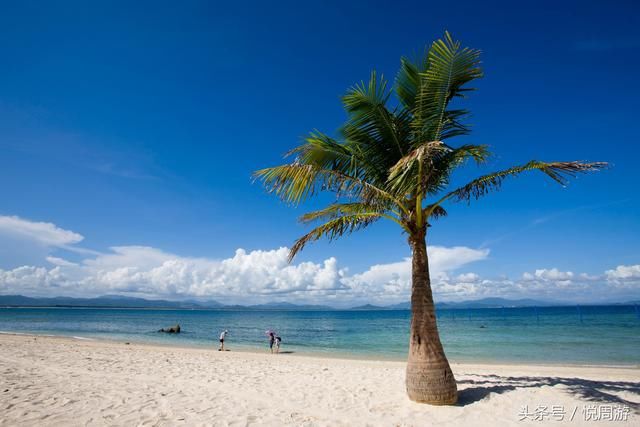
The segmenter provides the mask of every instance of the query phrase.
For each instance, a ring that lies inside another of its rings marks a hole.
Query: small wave
[[[22,336],[41,337],[64,338],[69,336],[63,335],[48,334],[28,332],[24,332],[4,331],[0,330],[0,335],[11,335]],[[90,338],[79,336],[71,336],[70,338],[77,339],[77,340],[96,341],[92,338]]]
[[[33,334],[24,333],[8,331],[0,331],[0,334],[5,335],[22,335],[26,336],[33,335]]]
[[[60,335],[43,334],[37,333],[26,333],[22,332],[4,331],[0,331],[0,335],[16,335],[23,336],[44,337],[59,337]]]

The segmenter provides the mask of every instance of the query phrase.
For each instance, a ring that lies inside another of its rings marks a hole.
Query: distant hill
[[[411,304],[408,300],[407,302],[400,303],[387,306],[386,308],[388,309],[395,310],[410,310],[411,308]]]
[[[191,309],[247,310],[300,310],[319,311],[340,310],[333,307],[322,305],[302,305],[284,302],[273,302],[248,306],[242,305],[225,305],[215,300],[205,301],[190,300],[184,301],[152,300],[116,295],[107,295],[95,298],[82,298],[60,297],[44,298],[28,297],[20,295],[0,295],[0,307],[70,307],[135,308]],[[574,303],[552,302],[530,299],[521,299],[513,300],[501,298],[486,298],[482,299],[456,302],[446,302],[436,303],[436,309],[473,309],[511,307],[523,307],[568,306],[575,305]],[[353,307],[348,309],[356,311],[393,310],[410,310],[410,301],[384,306],[368,304]],[[626,305],[640,304],[640,300],[622,303]]]
[[[485,298],[483,299],[457,302],[448,302],[435,304],[439,308],[490,308],[513,307],[531,307],[552,306],[563,305],[560,303],[554,303],[531,299],[523,299],[513,300],[501,298]]]
[[[512,300],[500,298],[484,298],[484,299],[455,302],[448,302],[436,303],[436,308],[443,309],[457,309],[480,308],[522,307],[562,305],[558,303],[552,303],[530,299],[526,299]],[[404,302],[386,306],[377,306],[369,304],[351,308],[351,310],[410,310],[411,306],[410,302]]]
[[[350,308],[350,310],[354,310],[358,311],[358,310],[362,311],[373,310],[389,310],[389,308],[385,307],[372,305],[370,304],[365,304],[367,305],[358,306]]]
[[[0,306],[21,307],[73,307],[118,308],[160,308],[183,309],[220,309],[231,310],[235,309],[248,310],[333,310],[332,307],[320,305],[300,305],[283,302],[275,302],[263,304],[246,306],[240,305],[225,305],[215,301],[182,301],[152,300],[116,295],[107,295],[95,298],[50,297],[52,298],[29,297],[18,295],[0,295]]]
[[[176,309],[217,308],[223,307],[223,305],[215,301],[200,302],[184,301],[151,300],[115,295],[110,295],[94,298],[77,298],[67,297],[37,298],[27,297],[20,295],[0,295],[0,306],[29,307],[92,307],[115,308],[172,308]]]

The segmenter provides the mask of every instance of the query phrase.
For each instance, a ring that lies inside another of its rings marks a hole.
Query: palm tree
[[[290,251],[290,261],[308,243],[325,237],[331,240],[364,228],[381,219],[393,221],[407,234],[412,253],[412,278],[410,342],[406,376],[406,392],[412,400],[433,404],[454,404],[457,399],[457,386],[439,337],[431,288],[426,241],[427,231],[433,221],[446,215],[445,202],[469,202],[499,188],[504,179],[528,171],[540,171],[563,186],[569,176],[605,167],[605,163],[531,161],[525,164],[479,177],[458,188],[450,189],[450,178],[453,171],[469,160],[481,164],[486,162],[490,153],[486,145],[463,145],[455,147],[444,141],[467,134],[470,128],[462,122],[469,112],[459,108],[450,108],[450,102],[472,90],[467,84],[482,76],[478,50],[462,47],[446,32],[444,38],[434,42],[421,60],[413,62],[403,57],[393,90],[389,88],[386,80],[373,72],[368,83],[362,82],[350,88],[342,100],[348,116],[336,139],[314,130],[302,144],[286,155],[293,159],[290,163],[257,171],[254,176],[265,185],[266,189],[290,204],[297,205],[320,191],[336,193],[336,202],[323,209],[305,214],[300,218],[303,223],[322,221],[319,225],[296,241]],[[390,99],[393,92],[397,99],[392,105]]]

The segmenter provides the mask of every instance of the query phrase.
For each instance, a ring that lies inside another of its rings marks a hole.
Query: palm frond
[[[384,201],[389,204],[403,208],[402,202],[396,198],[390,193],[360,178],[340,171],[321,168],[309,164],[293,163],[259,170],[254,173],[254,179],[261,181],[268,192],[274,194],[287,203],[297,205],[322,190],[334,192],[340,197],[345,197],[351,199],[357,199],[367,202],[371,202],[376,198]]]
[[[352,150],[352,146],[345,144],[341,144],[334,139],[318,131],[314,131],[305,139],[305,143],[289,151],[286,156],[295,156],[295,162],[300,164],[311,165],[319,169],[324,169],[337,170],[352,176],[361,177],[369,168],[374,167],[367,158],[363,156],[357,151]]]
[[[491,154],[487,145],[462,145],[462,146],[437,153],[431,161],[431,166],[425,178],[426,194],[437,194],[444,190],[450,183],[450,177],[454,170],[470,159],[479,165],[485,163]]]
[[[384,207],[378,205],[358,202],[351,203],[334,203],[322,209],[303,214],[299,219],[304,224],[319,220],[331,220],[345,215],[356,214],[366,214],[373,213],[381,215],[385,213]]]
[[[454,169],[458,167],[468,159],[472,159],[478,164],[484,163],[490,155],[487,145],[464,145],[453,149],[440,141],[434,141],[420,146],[404,157],[390,169],[388,181],[392,190],[399,194],[406,194],[420,190],[426,194],[434,194],[440,192],[448,185],[450,176]],[[419,165],[422,165],[422,183],[416,180]]]
[[[500,188],[505,178],[512,176],[516,176],[524,172],[535,170],[539,170],[555,181],[563,186],[567,184],[568,178],[576,176],[577,174],[600,170],[608,166],[607,162],[596,162],[588,163],[576,161],[570,162],[551,162],[547,163],[533,160],[523,165],[490,174],[480,177],[457,189],[447,194],[442,200],[450,199],[454,201],[464,201],[469,202],[473,199],[477,199],[492,191]]]
[[[416,133],[416,141],[430,141],[443,139],[443,133],[448,137],[453,136],[450,129],[446,129],[447,121],[446,113],[449,102],[453,97],[462,96],[466,91],[473,90],[464,85],[482,76],[482,71],[480,67],[480,51],[468,48],[461,48],[460,42],[454,41],[449,33],[445,32],[444,38],[434,42],[429,50],[426,70],[420,74],[420,86],[415,98],[415,104],[413,112],[414,117],[413,126]],[[457,127],[459,132],[465,129],[458,122]],[[458,112],[459,117],[465,116],[466,112]]]
[[[447,147],[440,141],[432,141],[419,146],[403,157],[389,170],[388,181],[393,191],[403,195],[418,191],[420,186],[424,186],[424,182],[419,182],[415,179],[418,174],[418,168],[427,169],[432,162],[436,152],[446,151]]]
[[[412,61],[404,57],[401,60],[401,65],[395,81],[395,89],[396,95],[403,107],[408,110],[413,110],[415,104],[416,96],[420,87],[421,78],[420,74],[425,71],[426,60],[422,60],[420,63],[417,61]],[[425,58],[427,56],[425,52]]]
[[[355,115],[361,114],[368,115],[372,108],[381,105],[385,105],[389,98],[391,93],[387,88],[388,83],[381,74],[379,79],[375,70],[371,72],[370,78],[368,84],[363,81],[351,87],[343,97],[342,100],[346,110]]]
[[[380,214],[373,212],[367,213],[355,213],[337,217],[315,228],[297,240],[290,250],[289,257],[289,262],[309,243],[323,238],[327,238],[331,241],[338,237],[355,232],[366,227],[381,218]]]
[[[424,210],[424,215],[429,219],[433,219],[435,220],[443,217],[448,216],[448,213],[442,206],[438,205],[428,205]]]
[[[387,109],[386,104],[391,93],[387,89],[387,81],[382,77],[378,78],[374,70],[371,75],[368,85],[363,82],[353,87],[343,96],[342,100],[346,110],[349,114],[349,119],[341,129],[341,133],[346,141],[359,147],[365,155],[371,158],[372,163],[379,165],[384,172],[388,169],[389,158],[400,158],[407,149],[404,139],[401,134],[403,127],[403,116],[395,114]]]
[[[469,111],[464,109],[451,109],[444,112],[442,123],[442,129],[440,133],[440,139],[443,141],[454,137],[468,135],[471,130],[469,126],[461,121],[469,115]]]

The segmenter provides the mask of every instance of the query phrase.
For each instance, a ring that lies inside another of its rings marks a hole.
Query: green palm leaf
[[[574,161],[572,162],[551,162],[547,163],[534,160],[520,166],[510,168],[505,170],[482,176],[457,189],[450,192],[441,199],[441,201],[448,200],[469,202],[473,199],[477,199],[485,195],[494,190],[498,190],[501,186],[505,178],[512,176],[516,176],[524,172],[537,170],[542,172],[563,186],[567,184],[567,178],[576,176],[577,174],[601,170],[609,165],[604,162],[598,162],[586,163]]]
[[[450,34],[446,31],[444,39],[438,40],[433,43],[428,54],[426,70],[420,74],[420,88],[416,95],[413,110],[414,118],[413,125],[417,142],[442,140],[443,134],[447,123],[451,124],[455,117],[447,116],[446,111],[448,104],[453,97],[462,96],[465,91],[473,90],[464,86],[468,83],[483,76],[479,66],[480,62],[480,51],[474,49],[462,48],[459,42],[453,40]],[[458,110],[455,115],[458,119],[467,113],[463,110]]]
[[[364,228],[381,218],[382,214],[375,212],[364,212],[360,213],[353,213],[340,216],[330,220],[323,224],[315,228],[297,240],[291,248],[289,255],[289,262],[310,242],[316,241],[322,238],[326,238],[330,241],[347,234],[350,234],[356,231]]]
[[[276,195],[286,202],[294,205],[298,205],[309,197],[322,190],[336,193],[340,197],[344,197],[352,199],[361,199],[372,203],[377,200],[380,204],[395,205],[402,208],[402,202],[394,197],[394,195],[358,177],[353,176],[339,170],[320,168],[310,164],[293,163],[255,171],[254,179],[261,180],[267,191]]]

